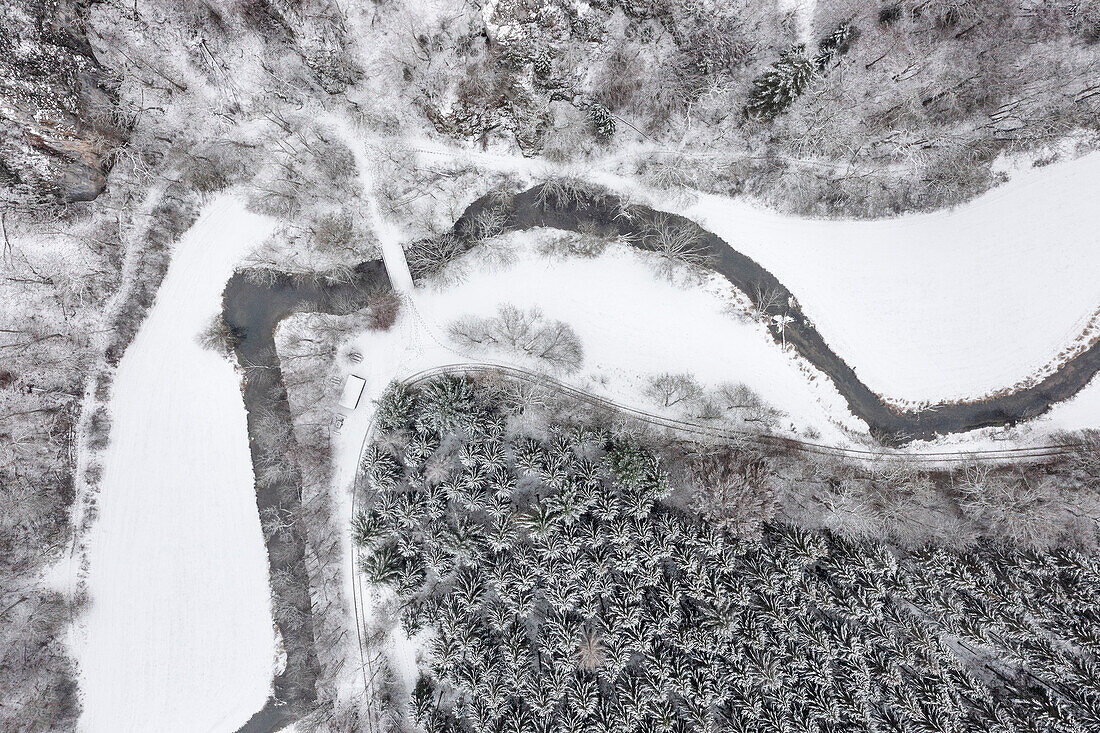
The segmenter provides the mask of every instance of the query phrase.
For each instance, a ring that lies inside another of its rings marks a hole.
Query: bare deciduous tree
[[[772,483],[776,477],[771,463],[759,452],[752,450],[732,450],[725,448],[694,457],[688,464],[686,480],[691,508],[715,527],[739,535],[752,533],[763,523],[774,519],[776,508],[775,488]]]
[[[692,400],[702,395],[702,388],[693,376],[687,373],[674,374],[670,373],[663,373],[650,379],[645,391],[646,395],[663,407],[670,407],[683,402]]]
[[[752,298],[753,305],[759,315],[763,317],[774,313],[782,304],[782,295],[778,288],[774,287],[765,287],[758,283],[754,287]]]
[[[686,265],[690,267],[707,267],[713,260],[713,256],[702,242],[702,231],[698,226],[686,221],[674,221],[666,214],[658,214],[654,219],[651,227],[642,237],[642,243],[645,248],[658,254],[660,258],[660,271],[669,277],[678,266]]]
[[[569,372],[579,368],[583,360],[583,345],[571,326],[563,321],[546,318],[539,308],[521,309],[508,303],[499,307],[496,316],[486,318],[470,316],[459,319],[452,323],[449,330],[455,340],[466,346],[497,348],[538,359],[557,371]]]

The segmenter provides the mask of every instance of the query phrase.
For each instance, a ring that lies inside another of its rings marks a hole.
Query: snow
[[[875,221],[828,221],[788,217],[730,199],[704,195],[685,212],[774,273],[793,293],[830,346],[850,364],[868,387],[895,401],[936,401],[983,396],[1046,373],[1063,361],[1075,343],[1080,346],[1100,333],[1095,317],[1100,304],[1100,210],[1094,194],[1100,178],[1100,154],[1019,173],[1010,182],[954,210]]]
[[[573,326],[584,346],[584,363],[576,374],[556,375],[565,382],[637,409],[672,414],[675,410],[660,409],[642,393],[650,377],[666,372],[691,372],[706,388],[729,382],[742,382],[761,394],[765,400],[788,415],[780,425],[793,431],[814,432],[833,442],[852,442],[850,431],[865,432],[867,427],[852,415],[832,383],[792,351],[782,351],[760,323],[744,315],[745,299],[726,282],[714,276],[704,283],[673,282],[655,272],[651,259],[625,246],[611,246],[599,258],[546,258],[535,252],[535,242],[549,232],[537,231],[510,234],[504,238],[515,259],[493,263],[490,253],[475,251],[465,258],[462,277],[441,287],[428,285],[410,293],[395,328],[387,333],[367,332],[356,337],[353,346],[366,356],[364,363],[347,368],[368,377],[360,407],[347,417],[340,435],[335,464],[343,469],[342,481],[349,481],[373,408],[371,403],[392,379],[400,379],[429,368],[455,363],[488,362],[532,368],[536,364],[499,352],[489,353],[464,350],[450,339],[447,326],[463,315],[492,316],[501,304],[540,308],[546,318],[564,321]]]
[[[85,731],[226,731],[236,729],[264,704],[270,690],[276,653],[270,608],[267,560],[258,518],[239,377],[229,362],[196,344],[195,337],[218,311],[222,289],[240,256],[271,233],[273,222],[246,212],[239,199],[224,196],[211,203],[179,243],[153,309],[119,365],[110,404],[113,423],[98,503],[99,516],[88,538],[90,608],[76,642],[84,711],[79,727]]]
[[[743,302],[735,289],[715,276],[704,285],[675,283],[655,274],[652,259],[620,245],[593,259],[550,259],[524,254],[513,264],[495,271],[473,270],[457,285],[417,298],[418,311],[427,320],[445,327],[454,319],[465,314],[492,316],[500,304],[509,303],[525,308],[538,306],[548,319],[564,320],[575,329],[585,348],[585,361],[580,377],[602,392],[633,407],[654,409],[641,395],[648,377],[665,372],[688,372],[710,387],[726,382],[743,382],[760,393],[779,410],[798,416],[799,426],[834,435],[838,433],[829,416],[848,415],[846,403],[824,377],[808,382],[800,360],[776,347],[762,325],[737,313]],[[848,420],[849,427],[858,427],[857,421]]]
[[[812,43],[813,29],[813,20],[816,7],[816,0],[780,0],[779,5],[780,9],[793,15],[795,20],[798,41],[808,46]]]
[[[359,403],[365,383],[364,379],[355,375],[350,375],[345,379],[343,391],[339,400],[339,405],[347,409],[354,409]]]

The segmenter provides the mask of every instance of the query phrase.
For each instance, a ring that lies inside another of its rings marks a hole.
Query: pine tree
[[[597,140],[604,142],[611,140],[615,133],[616,129],[616,122],[614,117],[608,108],[602,104],[592,103],[588,110],[588,115],[594,131]]]
[[[839,57],[847,53],[851,46],[859,36],[859,29],[847,20],[840,23],[834,31],[819,42],[818,51],[814,61],[818,71],[824,71],[829,64]]]
[[[376,402],[375,421],[381,431],[390,432],[408,427],[412,422],[417,406],[415,394],[408,386],[395,382],[388,386],[386,390]]]
[[[814,63],[807,57],[804,45],[799,44],[787,51],[774,63],[770,69],[755,79],[745,113],[751,118],[766,121],[773,119],[787,109],[804,92],[815,72]]]

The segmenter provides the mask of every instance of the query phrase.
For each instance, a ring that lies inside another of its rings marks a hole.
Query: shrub
[[[554,258],[574,257],[589,258],[599,257],[613,240],[597,231],[590,231],[578,234],[570,233],[553,234],[541,239],[538,246],[539,253],[545,257]]]
[[[902,7],[900,3],[888,3],[880,8],[878,19],[881,24],[888,26],[899,20],[902,15]]]
[[[664,274],[671,275],[677,265],[686,265],[694,267],[706,267],[712,263],[713,256],[702,243],[702,229],[687,220],[676,220],[664,214],[658,214],[654,219],[650,228],[642,237],[641,243],[644,248],[659,255],[661,259],[661,269]]]
[[[581,209],[587,208],[591,205],[603,200],[609,194],[606,190],[577,176],[557,176],[547,180],[540,185],[536,197],[537,204],[543,208],[552,207],[560,210],[575,206]]]
[[[693,457],[688,463],[686,480],[690,508],[710,525],[738,536],[757,534],[764,523],[774,520],[776,509],[773,467],[769,459],[756,450],[740,450],[723,449]]]
[[[388,330],[394,325],[401,306],[401,298],[397,293],[391,290],[380,290],[370,295],[367,300],[368,316],[368,327],[373,330]]]
[[[525,355],[541,361],[556,371],[570,372],[579,368],[583,360],[583,345],[572,327],[565,322],[546,318],[538,308],[522,310],[513,305],[506,304],[499,307],[496,316],[486,318],[470,316],[459,319],[452,323],[449,330],[454,339],[466,347],[499,348],[512,353]]]
[[[727,73],[736,66],[744,63],[750,56],[754,46],[745,33],[743,20],[736,14],[723,13],[716,16],[709,14],[696,16],[679,35],[678,42],[692,71],[706,77]]]
[[[413,277],[418,278],[439,272],[449,263],[465,252],[468,246],[449,233],[438,236],[424,239],[414,242],[405,248],[405,255]]]
[[[663,373],[650,379],[645,391],[646,395],[655,402],[663,407],[670,407],[683,402],[693,400],[702,394],[702,388],[692,375],[687,373],[676,374],[670,373]]]

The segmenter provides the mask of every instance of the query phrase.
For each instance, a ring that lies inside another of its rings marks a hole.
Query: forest
[[[1086,731],[1100,729],[1100,637],[1097,633],[1100,569],[1091,542],[1033,548],[996,536],[978,537],[963,546],[869,538],[777,520],[737,526],[711,523],[695,511],[666,456],[631,431],[533,410],[521,394],[501,383],[445,375],[416,386],[394,385],[379,401],[374,439],[361,460],[359,510],[352,527],[362,575],[392,593],[402,632],[421,648],[415,685],[391,684],[377,714],[389,730],[460,731]]]

